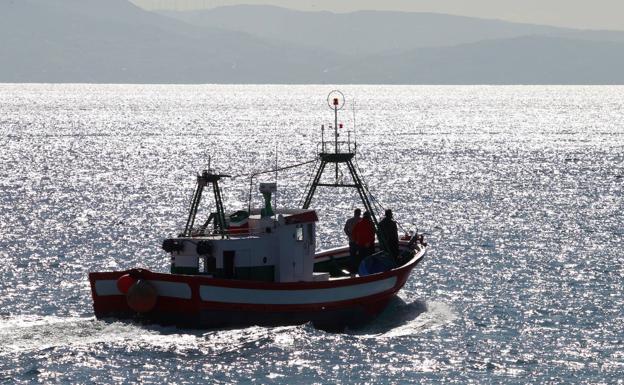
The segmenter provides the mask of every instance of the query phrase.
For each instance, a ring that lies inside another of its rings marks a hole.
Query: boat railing
[[[338,153],[340,154],[355,153],[357,148],[356,144],[350,140],[346,141],[323,141],[317,144],[317,153],[324,153],[322,154],[331,153]]]
[[[250,228],[228,228],[223,231],[217,231],[210,229],[194,228],[191,233],[190,237],[199,237],[222,236],[237,237],[258,236],[267,233],[266,229]]]

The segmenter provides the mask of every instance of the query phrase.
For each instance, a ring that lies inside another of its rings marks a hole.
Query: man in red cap
[[[358,250],[358,254],[355,263],[356,261],[355,272],[357,270],[362,260],[363,260],[374,252],[375,235],[375,230],[374,225],[371,219],[371,215],[369,212],[365,212],[361,221],[360,221],[354,226],[352,234],[353,239],[357,246]]]
[[[349,269],[351,273],[355,273],[357,269],[356,262],[357,257],[358,253],[358,248],[353,238],[353,230],[355,226],[361,219],[361,211],[358,207],[354,211],[354,215],[352,218],[348,219],[344,227],[344,231],[348,238],[350,255],[349,262]]]

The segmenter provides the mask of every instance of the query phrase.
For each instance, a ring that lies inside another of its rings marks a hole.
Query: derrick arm
[[[206,184],[199,176],[198,179],[197,186],[193,195],[190,209],[185,228],[183,235],[187,237],[191,235],[192,229],[194,224],[204,188]]]
[[[226,175],[214,174],[206,170],[204,170],[201,175],[197,175],[197,186],[193,196],[190,209],[183,236],[187,237],[191,236],[204,189],[208,184],[212,184],[216,208],[216,213],[210,215],[210,216],[206,222],[202,227],[203,231],[214,215],[215,221],[215,230],[224,236],[225,224],[225,215],[220,188],[218,182],[221,178],[230,176]]]
[[[311,203],[313,197],[316,190],[316,188],[319,184],[320,179],[326,166],[327,162],[323,160],[322,160],[320,165],[314,178],[309,190],[307,194],[303,205],[303,209],[308,209]]]

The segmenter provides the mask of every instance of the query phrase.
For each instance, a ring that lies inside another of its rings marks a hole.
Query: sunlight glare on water
[[[167,272],[169,259],[160,248],[161,240],[183,227],[196,173],[208,165],[238,177],[224,183],[225,205],[231,211],[246,207],[249,184],[244,175],[274,167],[276,150],[281,167],[314,158],[321,125],[333,122],[325,99],[329,86],[224,86],[0,85],[0,379],[6,383],[403,383],[618,383],[624,366],[624,316],[623,279],[624,87],[342,86],[349,101],[356,100],[358,164],[371,191],[405,228],[426,231],[432,250],[382,315],[364,328],[331,335],[307,325],[225,330],[187,330],[96,320],[93,316],[87,272],[141,267]],[[342,225],[354,207],[355,192],[321,190],[312,204],[320,213],[319,249],[344,244]],[[311,165],[278,174],[278,206],[298,206],[311,171]],[[354,116],[350,102],[339,120],[345,124],[341,139],[353,128]]]

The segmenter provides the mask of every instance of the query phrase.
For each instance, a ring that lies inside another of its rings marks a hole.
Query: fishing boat
[[[323,131],[314,173],[301,207],[282,208],[272,207],[272,196],[277,190],[277,183],[259,183],[259,193],[265,198],[262,208],[247,207],[236,211],[227,211],[223,203],[220,183],[230,176],[208,169],[199,173],[184,231],[163,241],[162,248],[171,260],[170,272],[154,272],[143,268],[106,272],[91,272],[89,276],[95,315],[99,318],[135,319],[158,324],[200,328],[298,324],[311,322],[319,328],[333,329],[359,325],[372,319],[382,311],[391,299],[405,284],[414,268],[423,260],[428,248],[423,235],[416,233],[400,238],[398,255],[389,255],[387,241],[381,232],[370,194],[353,163],[358,143],[338,140],[338,112],[344,105],[344,95],[334,91],[328,96],[328,103],[334,112],[334,138],[326,141]],[[377,235],[376,252],[361,262],[357,272],[349,271],[351,257],[348,245],[321,251],[316,251],[318,214],[310,205],[318,187],[348,187],[356,189],[364,207],[370,213]],[[211,191],[214,209],[207,218],[198,218],[198,209],[206,191]],[[348,184],[338,179],[339,168],[348,170],[351,180]],[[329,182],[323,176],[328,167],[336,169],[335,178]]]

